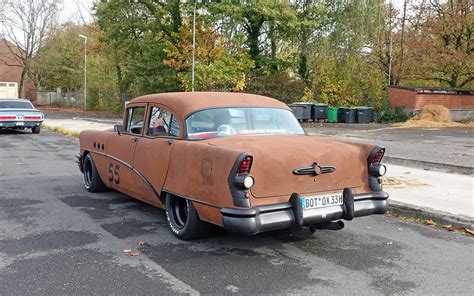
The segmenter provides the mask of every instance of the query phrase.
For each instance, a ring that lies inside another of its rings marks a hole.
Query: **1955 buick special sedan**
[[[387,212],[388,193],[382,191],[381,178],[387,170],[381,162],[385,149],[377,146],[344,142],[306,135],[293,113],[283,102],[263,96],[238,93],[196,92],[192,93],[167,93],[142,96],[131,100],[124,111],[123,124],[106,131],[83,131],[80,135],[80,153],[77,157],[86,190],[96,192],[111,188],[165,210],[170,230],[180,239],[195,239],[209,234],[214,225],[242,234],[253,234],[273,230],[290,228],[301,229],[340,229],[345,226],[342,220]]]

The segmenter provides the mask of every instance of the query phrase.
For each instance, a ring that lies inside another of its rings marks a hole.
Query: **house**
[[[444,106],[450,110],[452,121],[474,120],[474,90],[458,89],[449,89],[425,87],[397,86],[390,86],[388,90],[388,96],[389,102],[391,107],[403,106],[416,112],[420,110],[423,106],[435,104]]]
[[[14,45],[5,40],[0,39],[0,98],[18,98],[22,92],[19,89],[20,79],[23,68],[21,64],[17,61],[7,46],[14,48]],[[28,99],[35,103],[37,96],[37,91],[35,86],[32,80],[25,74],[24,83],[24,98]]]

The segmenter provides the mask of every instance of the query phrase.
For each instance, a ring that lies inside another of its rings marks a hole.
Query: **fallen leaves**
[[[425,224],[434,226],[438,226],[436,225],[438,224],[431,219],[427,219],[426,221],[425,219]]]
[[[463,226],[454,227],[450,224],[446,225],[442,225],[444,226],[442,227],[448,231],[452,231],[459,232],[463,234],[465,234],[474,235],[474,230],[467,228]]]
[[[125,255],[133,257],[135,256],[139,256],[139,253],[131,249],[125,249],[122,251]],[[146,243],[142,240],[141,240],[137,242],[138,246],[144,246],[145,244]]]
[[[125,253],[125,255],[133,257],[135,256],[139,256],[139,253],[135,251],[134,251],[131,249],[127,249],[123,250],[123,253]]]

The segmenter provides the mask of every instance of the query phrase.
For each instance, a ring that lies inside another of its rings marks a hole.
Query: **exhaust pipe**
[[[334,230],[334,231],[343,229],[344,227],[344,222],[341,220],[340,220],[336,222],[330,222],[315,224],[310,226],[310,230],[312,227],[313,231],[317,229],[321,229]]]

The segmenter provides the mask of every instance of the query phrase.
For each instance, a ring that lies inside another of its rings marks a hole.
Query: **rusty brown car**
[[[129,102],[123,116],[123,124],[106,131],[83,131],[80,135],[80,153],[77,157],[86,190],[96,192],[111,188],[165,210],[170,229],[179,239],[193,239],[208,235],[215,224],[235,233],[252,234],[279,229],[327,229],[338,230],[344,227],[342,220],[386,212],[388,194],[382,190],[380,177],[385,174],[386,168],[381,162],[385,149],[377,146],[339,141],[306,135],[291,111],[283,102],[263,96],[237,93],[198,92],[194,93],[164,93],[139,97]]]

